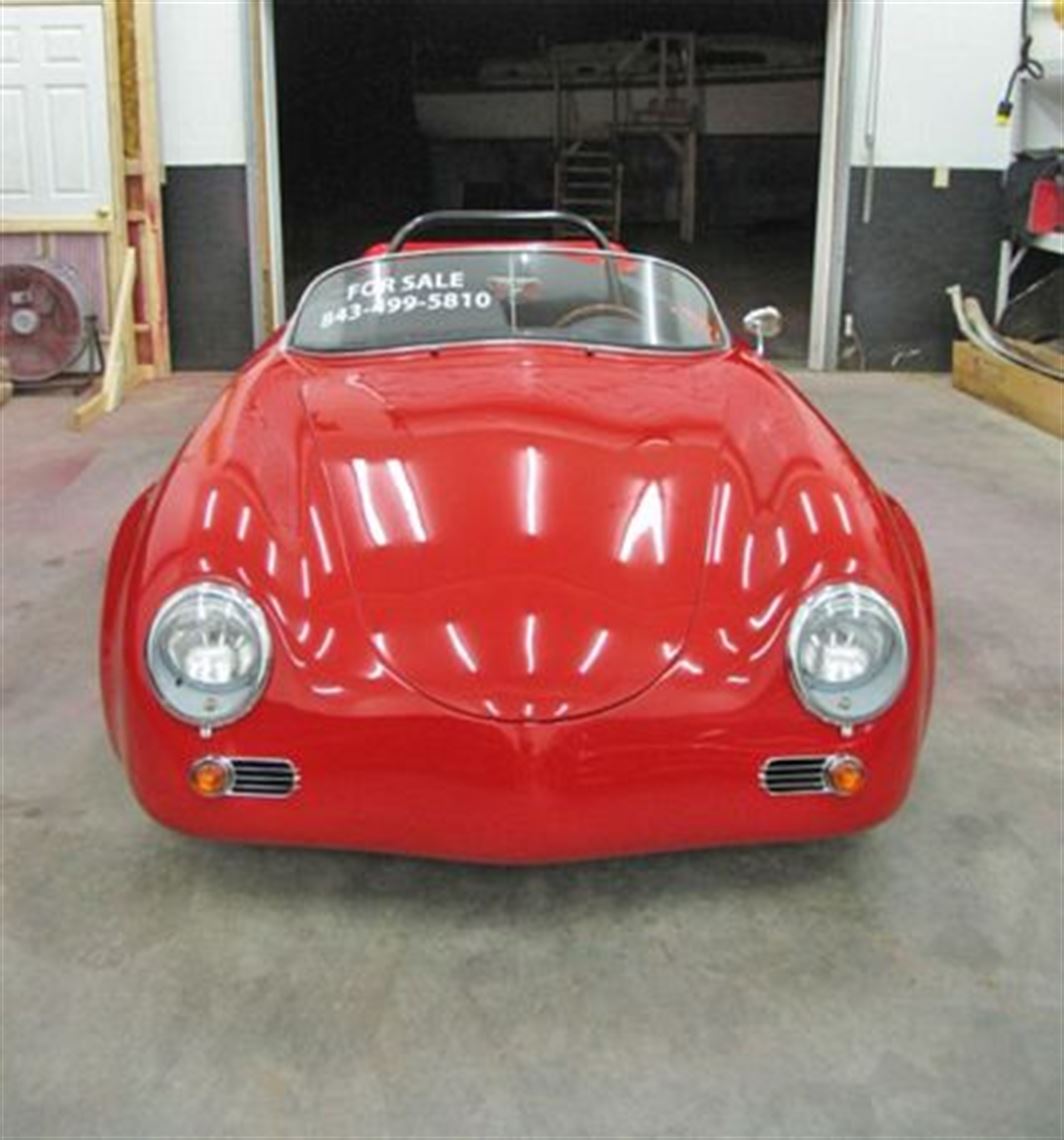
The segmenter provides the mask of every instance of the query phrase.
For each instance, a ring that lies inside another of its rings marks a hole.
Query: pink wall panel
[[[106,332],[109,326],[109,312],[106,265],[106,239],[104,235],[92,233],[73,234],[0,234],[0,264],[22,261],[38,257],[49,257],[65,263],[75,270],[83,286],[89,305],[89,311],[99,315],[101,332]]]
[[[31,234],[0,234],[0,264],[18,262],[41,255],[41,235]]]
[[[80,278],[89,300],[90,311],[99,317],[101,332],[109,328],[108,295],[106,280],[106,239],[102,234],[84,234],[58,234],[53,236],[51,256],[71,266]]]

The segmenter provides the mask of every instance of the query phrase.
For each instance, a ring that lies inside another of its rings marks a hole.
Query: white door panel
[[[110,148],[102,8],[95,5],[36,5],[0,7],[0,59],[3,63],[0,91],[3,135],[0,150],[0,210],[6,218],[31,217],[37,218],[88,217],[111,206]]]
[[[21,59],[21,40],[19,28],[0,27],[0,63],[18,63]]]
[[[51,161],[49,187],[53,197],[67,199],[90,195],[92,191],[92,162],[87,143],[90,129],[86,95],[83,88],[51,86],[47,90],[47,122],[51,135],[47,152]]]
[[[4,212],[6,213],[9,198],[27,198],[31,191],[30,160],[27,146],[25,96],[23,89],[0,88],[0,136],[3,140],[2,157],[0,164],[0,193],[3,197]]]

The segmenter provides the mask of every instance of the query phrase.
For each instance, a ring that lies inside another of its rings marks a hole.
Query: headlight
[[[236,720],[250,708],[260,694],[268,673],[272,651],[269,632],[262,610],[238,588],[206,580],[171,594],[159,609],[149,633],[146,650],[149,675],[161,702],[179,718],[196,724],[214,726]]]
[[[897,613],[886,599],[868,587],[850,583],[827,586],[806,599],[791,621],[787,647],[792,680],[800,699],[811,712],[836,725],[864,722],[882,713],[894,702],[903,687],[908,667],[908,650],[905,630]]]

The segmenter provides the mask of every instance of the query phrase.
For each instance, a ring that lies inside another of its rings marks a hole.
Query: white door
[[[111,209],[111,177],[102,6],[88,4],[15,6],[0,7],[0,211],[4,218],[89,218]]]

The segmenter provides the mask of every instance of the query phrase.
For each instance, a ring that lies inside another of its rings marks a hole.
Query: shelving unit
[[[1029,0],[1028,17],[1034,42],[1034,53],[1044,69],[1040,80],[1022,76],[1015,90],[1015,105],[1010,126],[1010,150],[1014,159],[1023,153],[1060,145],[1064,132],[1064,62],[1060,54],[1061,21],[1064,16],[1051,0]],[[1064,257],[1064,232],[1020,239],[1006,238],[1000,243],[993,321],[999,323],[1010,299],[1012,278],[1032,248]],[[1041,50],[1044,45],[1052,50]]]

